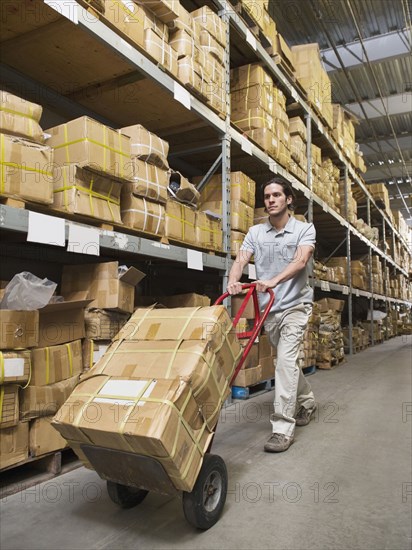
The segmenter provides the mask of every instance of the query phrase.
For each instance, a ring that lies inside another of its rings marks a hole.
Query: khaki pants
[[[277,348],[277,358],[275,374],[275,389],[274,412],[271,419],[273,433],[280,433],[289,436],[293,436],[295,428],[295,415],[301,406],[310,409],[314,407],[315,401],[310,385],[297,364],[297,360],[301,343],[312,309],[311,304],[301,304],[279,313],[270,313],[265,323],[265,328],[271,345]]]

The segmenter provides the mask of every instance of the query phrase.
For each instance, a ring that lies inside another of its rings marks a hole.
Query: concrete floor
[[[295,444],[285,453],[276,455],[263,453],[262,446],[271,433],[268,419],[273,391],[224,409],[213,449],[225,459],[229,472],[229,493],[224,512],[218,524],[206,532],[196,532],[185,522],[180,499],[150,494],[140,506],[129,510],[121,510],[108,499],[104,484],[95,473],[81,468],[1,501],[0,545],[1,549],[146,549],[303,549],[407,550],[411,548],[412,488],[411,454],[412,406],[411,385],[412,341],[410,336],[396,338],[360,353],[332,371],[319,371],[309,378],[319,404],[319,415],[309,426],[297,428]]]

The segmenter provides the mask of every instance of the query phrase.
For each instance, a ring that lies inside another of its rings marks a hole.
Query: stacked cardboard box
[[[328,369],[342,361],[344,357],[344,349],[343,336],[341,324],[341,314],[345,301],[329,298],[325,298],[318,301],[320,312],[319,339],[318,343],[317,358],[316,364],[318,368],[324,369]]]
[[[383,341],[383,324],[382,320],[376,320],[372,321],[367,321],[360,323],[365,332],[368,336],[370,345],[372,343],[371,338],[371,328],[372,328],[374,343]]]
[[[312,313],[309,319],[307,327],[305,331],[298,358],[298,363],[300,368],[305,368],[315,366],[317,360],[319,336],[319,329],[321,320],[319,304],[314,301]]]
[[[352,187],[352,183],[349,178],[346,184],[344,180],[339,180],[339,190],[341,209],[341,214],[347,221],[353,225],[355,225],[357,218],[357,202],[353,196]],[[345,199],[345,186],[346,188],[348,206],[346,212]]]
[[[327,73],[323,67],[321,62],[319,46],[316,42],[312,44],[308,44],[293,46],[292,49],[296,76],[299,82],[305,90],[308,96],[310,102],[322,116],[329,128],[333,128],[333,116],[331,86],[331,82]]]
[[[386,213],[391,213],[390,203],[389,198],[388,189],[384,183],[376,183],[367,185],[367,189],[373,198],[376,202],[378,207],[386,211]],[[355,188],[354,196],[357,201],[358,205],[362,205],[366,204],[366,196],[361,188]]]
[[[355,228],[369,240],[373,243],[377,245],[379,241],[379,232],[378,228],[375,227],[373,228],[366,223],[362,218],[358,218],[354,223]]]
[[[328,270],[328,280],[339,284],[346,285],[348,284],[347,275],[347,257],[333,257],[328,259],[326,263]]]
[[[139,6],[133,2],[123,2],[120,0],[105,0],[105,18],[109,26],[113,26],[118,31],[125,35],[131,42],[142,49],[144,48],[145,16],[145,12],[143,6]]]
[[[178,55],[174,48],[169,43],[169,24],[173,25],[173,21],[177,20],[178,14],[174,7],[170,11],[170,17],[165,18],[157,8],[156,9],[152,2],[137,2],[142,8],[145,15],[144,32],[144,46],[145,52],[176,78],[178,75]],[[164,7],[164,11],[168,12],[168,7]],[[180,3],[176,2],[173,4],[177,5]]]
[[[167,190],[169,183],[169,167],[167,159],[169,144],[140,125],[134,125],[120,129],[121,134],[130,137],[131,147],[130,181],[122,187],[121,208],[122,220],[125,225],[148,234],[162,236],[165,228],[165,206],[168,196]]]
[[[383,295],[384,294],[383,279],[383,274],[382,265],[379,256],[374,256],[373,254],[372,259],[372,288],[371,290],[375,293]]]
[[[109,350],[87,374],[54,420],[54,425],[67,440],[79,443],[86,441],[90,444],[121,450],[131,451],[153,457],[162,464],[177,489],[191,491],[202,463],[202,458],[208,447],[221,407],[229,392],[229,381],[242,351],[227,313],[223,305],[203,308],[138,309],[117,336]],[[99,423],[91,422],[85,413],[89,406],[97,407],[101,413]],[[117,403],[119,416],[113,415],[113,408]],[[69,416],[74,407],[77,412],[74,419]]]
[[[235,207],[232,205],[232,220],[231,243],[231,249],[232,255],[236,255],[241,244],[248,229],[247,224],[253,225],[251,218],[252,213],[250,209],[254,208],[256,186],[255,181],[250,178],[244,173],[239,171],[231,173],[230,178],[231,201],[235,201],[235,206],[239,202],[248,207],[246,213],[247,219],[245,224],[234,214]],[[213,211],[220,215],[222,212],[222,175],[215,175],[210,179],[202,190],[200,200],[201,205],[200,208],[203,211]],[[194,177],[193,182],[197,185],[202,179],[202,177]],[[239,207],[244,210],[244,206]],[[242,224],[243,229],[239,229]]]
[[[0,162],[1,173],[0,190],[0,197],[7,197],[44,204],[51,204],[53,200],[53,150],[48,146],[44,145],[43,131],[39,125],[42,110],[41,106],[30,102],[4,91],[0,91],[0,147],[2,152]]]
[[[106,221],[120,223],[120,198],[122,183],[130,179],[130,139],[116,131],[88,117],[81,117],[66,123],[47,130],[50,135],[47,142],[54,150],[54,209],[60,210]]]
[[[291,117],[289,121],[290,145],[291,149],[291,160],[289,164],[289,167],[293,174],[306,184],[307,172],[307,138],[306,125],[300,117]]]
[[[339,185],[340,181],[340,169],[334,164],[330,158],[326,157],[322,157],[321,166],[319,170],[319,179],[320,187],[322,190],[321,198],[338,213],[341,213],[341,205]]]
[[[355,133],[354,118],[338,104],[332,104],[333,112],[333,128],[332,135],[339,146],[345,155],[356,167],[357,161],[355,150]],[[358,166],[362,166],[360,161]]]
[[[364,328],[360,327],[352,326],[352,348],[354,352],[358,352],[365,348],[368,344],[365,345],[365,332],[366,332]],[[345,349],[345,353],[349,353],[349,328],[343,328],[343,336]],[[366,334],[366,342],[368,342],[368,338]]]
[[[367,267],[364,261],[358,260],[351,260],[351,271],[352,287],[367,290],[369,290],[369,279],[367,271]]]
[[[270,74],[258,63],[256,63],[232,69],[231,74],[231,97],[232,121],[248,136],[269,154],[286,167],[290,160],[290,148],[289,119],[286,113],[286,98],[282,91],[276,87]]]

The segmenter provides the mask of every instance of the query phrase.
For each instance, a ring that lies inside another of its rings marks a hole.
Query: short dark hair
[[[273,184],[277,184],[281,186],[286,197],[292,197],[292,202],[288,206],[289,210],[293,211],[295,207],[294,205],[295,195],[293,189],[290,184],[286,181],[279,178],[273,178],[267,182],[262,185],[261,190],[263,200],[264,200],[265,188],[269,185]]]

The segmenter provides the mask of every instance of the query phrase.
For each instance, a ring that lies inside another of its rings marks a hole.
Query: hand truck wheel
[[[116,504],[123,508],[131,508],[139,504],[144,500],[147,495],[149,491],[137,488],[124,485],[111,481],[107,481],[107,488],[108,494],[111,500]]]
[[[228,477],[225,463],[220,456],[206,453],[204,457],[203,464],[200,471],[192,492],[183,492],[183,508],[186,519],[191,525],[198,529],[206,530],[213,526],[218,520],[222,512],[226,500],[228,484]]]

